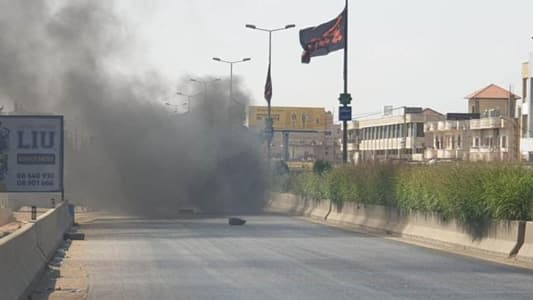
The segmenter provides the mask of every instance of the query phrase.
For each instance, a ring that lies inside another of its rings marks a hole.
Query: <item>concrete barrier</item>
[[[530,261],[528,262],[533,262],[533,222],[527,222],[525,228],[524,240],[523,244],[518,253],[517,257],[520,259]]]
[[[373,229],[388,232],[399,232],[399,225],[402,221],[398,210],[393,208],[378,206],[359,204],[360,203],[347,202],[342,205],[342,207],[336,206],[333,207],[332,212],[327,219],[328,222],[339,225],[363,227],[367,229]]]
[[[299,198],[295,195],[286,193],[272,193],[267,203],[266,202],[265,210],[269,212],[291,214],[304,214],[301,210]]]
[[[10,208],[0,208],[0,226],[4,225],[13,221],[13,217],[12,212]]]
[[[320,219],[324,219],[328,214],[330,207],[330,200],[310,200],[293,194],[283,193],[272,193],[270,198],[265,207],[266,212],[283,213],[293,215],[297,215]]]
[[[66,204],[62,203],[55,209],[49,211],[33,223],[26,224],[21,228],[15,232],[5,237],[0,239],[0,295],[2,299],[16,299],[20,298],[26,294],[34,281],[45,268],[60,242],[65,231],[69,228],[71,220],[66,209]]]
[[[412,212],[401,217],[402,221],[400,227],[402,236],[421,239],[432,242],[444,244],[466,249],[485,252],[489,252],[492,254],[509,257],[515,255],[518,249],[521,245],[519,241],[520,237],[520,221],[491,221],[478,228],[473,228],[466,224],[462,224],[453,219],[444,221],[440,216],[436,214],[416,212]]]
[[[457,248],[488,252],[492,254],[503,256],[515,256],[521,247],[524,236],[523,222],[515,221],[493,221],[476,228],[472,228],[455,220],[445,220],[437,214],[412,211],[408,212],[403,212],[396,208],[373,205],[369,205],[350,202],[346,202],[341,206],[333,205],[330,213],[326,215],[326,221],[332,224],[365,228],[389,234],[393,234],[440,244]],[[326,200],[318,202],[311,200],[306,200],[294,195],[286,194],[274,194],[271,203],[279,212],[309,216],[317,218],[323,216],[329,206],[330,201]],[[521,250],[520,255],[533,258],[533,224],[528,224],[525,246],[525,250]],[[311,213],[308,212],[307,207],[312,207]],[[316,211],[316,215],[312,214]]]
[[[72,218],[68,211],[68,204],[62,204],[55,209],[51,210],[39,217],[36,223],[37,225],[35,229],[37,234],[37,245],[45,254],[48,259],[50,258],[61,243],[63,239],[63,233],[65,233],[72,224]]]

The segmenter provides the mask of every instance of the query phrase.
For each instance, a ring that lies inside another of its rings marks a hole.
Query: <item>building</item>
[[[431,109],[423,109],[419,107],[403,107],[396,109],[387,106],[383,115],[377,118],[365,119],[352,122],[349,127],[349,137],[348,150],[350,155],[349,159],[354,163],[365,161],[403,160],[410,161],[423,161],[426,144],[432,141],[427,139],[424,133],[424,123],[431,121],[445,120],[443,115]]]
[[[426,135],[432,139],[425,152],[426,159],[451,160],[489,161],[518,160],[519,146],[518,140],[519,124],[515,116],[516,100],[521,98],[508,91],[494,84],[490,85],[467,96],[469,113],[447,114],[446,120],[426,123],[425,129]]]
[[[453,114],[447,114],[445,120],[434,122],[427,122],[425,125],[425,131],[426,135],[431,141],[427,146],[425,153],[425,160],[431,160],[435,159],[442,160],[469,160],[471,142],[470,125],[470,119],[479,119],[479,114],[457,113]]]
[[[523,63],[522,68],[522,101],[518,111],[520,129],[520,150],[522,158],[528,161],[533,161],[533,130],[531,130],[533,127],[533,105],[531,104],[532,100],[533,87],[532,83],[533,73],[533,53],[531,54],[528,62]]]
[[[338,141],[340,134],[340,126],[333,123],[333,114],[323,108],[309,107],[272,107],[271,114],[273,120],[274,134],[271,147],[271,155],[273,159],[288,161],[305,161],[326,160],[334,163],[340,161],[341,154]],[[247,121],[247,126],[252,130],[259,134],[265,129],[265,120],[268,115],[267,107],[263,106],[251,106],[248,108]]]
[[[486,87],[471,94],[465,97],[468,101],[469,113],[486,113],[490,111],[495,111],[500,115],[506,117],[515,118],[516,100],[521,98],[509,91],[494,84],[491,84]]]

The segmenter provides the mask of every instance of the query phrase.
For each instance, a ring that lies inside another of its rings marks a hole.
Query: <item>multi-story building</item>
[[[425,127],[425,132],[432,140],[425,152],[426,159],[451,160],[487,161],[506,160],[518,160],[518,120],[514,119],[516,101],[519,97],[496,85],[492,84],[467,96],[469,113],[447,114],[447,119],[437,122],[428,122]]]
[[[520,131],[520,150],[522,158],[523,158],[529,161],[533,161],[533,108],[532,102],[533,88],[532,80],[533,76],[533,53],[530,53],[530,57],[528,62],[523,63],[522,68],[522,101],[518,111],[519,121],[521,130]]]
[[[334,163],[339,162],[341,154],[338,141],[340,134],[340,126],[333,123],[333,114],[323,108],[309,107],[272,107],[271,114],[273,120],[274,134],[271,146],[271,155],[273,159],[288,161],[306,161],[325,160]],[[268,114],[267,107],[261,106],[250,106],[248,109],[247,124],[250,129],[256,131],[258,134],[264,130],[265,126],[264,122]]]
[[[417,107],[402,107],[398,109],[387,109],[383,115],[378,118],[353,121],[349,128],[349,140],[348,149],[350,156],[350,160],[355,163],[363,161],[403,160],[412,161],[422,161],[424,157],[424,151],[428,141],[424,133],[424,124],[429,121],[435,121],[445,119],[443,115],[431,109],[424,109]]]
[[[425,158],[427,160],[437,159],[442,160],[468,160],[470,151],[471,140],[470,129],[470,120],[474,118],[479,118],[479,114],[447,114],[445,120],[434,122],[427,122],[425,125],[425,130],[426,136],[432,141],[426,145]]]

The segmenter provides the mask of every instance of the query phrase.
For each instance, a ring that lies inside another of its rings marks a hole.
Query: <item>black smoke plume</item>
[[[67,198],[74,203],[86,203],[94,207],[126,211],[141,214],[172,214],[181,208],[194,208],[206,211],[253,211],[261,208],[264,191],[263,166],[260,156],[260,138],[250,132],[242,125],[248,100],[238,81],[234,82],[234,98],[229,100],[227,80],[203,84],[192,84],[187,77],[178,85],[181,90],[191,94],[198,94],[187,103],[187,98],[171,94],[166,80],[154,73],[143,76],[128,76],[112,70],[109,66],[113,59],[128,50],[132,38],[125,33],[124,24],[113,11],[113,6],[105,1],[64,1],[24,0],[16,1],[0,0],[0,101],[4,104],[13,103],[18,112],[41,114],[61,114],[65,116],[66,128],[66,160],[65,185]]]

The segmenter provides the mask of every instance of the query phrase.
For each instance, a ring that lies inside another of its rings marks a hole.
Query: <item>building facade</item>
[[[444,116],[436,111],[429,109],[424,109],[417,107],[403,107],[398,109],[386,111],[382,117],[355,121],[349,126],[349,139],[348,149],[350,156],[350,160],[354,163],[369,161],[401,160],[408,161],[423,161],[425,148],[428,141],[424,131],[424,124],[430,121],[443,120]]]
[[[516,100],[521,98],[508,91],[496,85],[492,84],[467,96],[469,113],[465,114],[459,113],[446,115],[446,120],[426,123],[425,132],[432,140],[425,152],[426,159],[445,160],[494,161],[506,161],[519,159],[519,123],[515,116]]]
[[[325,160],[334,163],[339,162],[341,158],[341,153],[339,144],[340,126],[333,123],[333,114],[324,108],[310,107],[272,107],[271,115],[273,120],[274,134],[271,146],[271,157],[277,160],[281,160],[289,162],[300,162],[321,160]],[[265,120],[268,114],[267,106],[251,106],[248,108],[247,121],[247,126],[259,134],[265,129]]]
[[[533,73],[533,53],[530,53],[529,61],[522,64],[522,100],[518,112],[521,131],[520,129],[520,150],[522,158],[528,161],[533,161],[533,110],[532,100],[533,87],[532,83]]]

